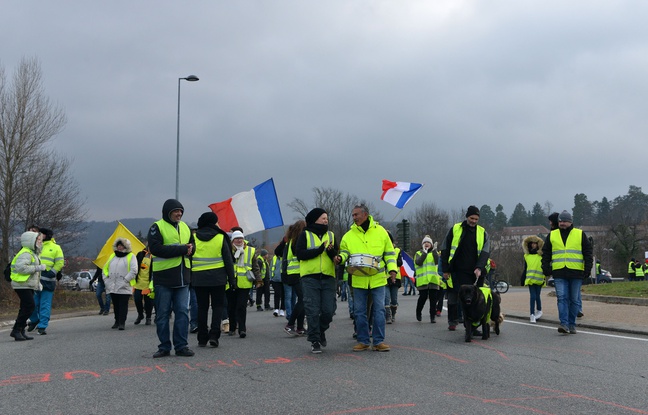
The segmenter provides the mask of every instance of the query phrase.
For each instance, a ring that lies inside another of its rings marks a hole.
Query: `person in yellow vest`
[[[138,272],[138,265],[136,256],[132,253],[131,242],[127,238],[117,237],[113,243],[113,252],[104,266],[102,275],[107,293],[111,296],[113,307],[115,321],[112,327],[114,329],[125,330],[125,324],[127,317],[129,302],[132,292],[132,288],[131,281],[134,280]]]
[[[282,269],[281,274],[284,287],[286,306],[286,313],[287,323],[283,330],[290,336],[300,336],[305,333],[304,326],[304,322],[305,316],[302,287],[300,280],[300,262],[296,255],[295,247],[299,236],[306,226],[305,220],[299,220],[289,226],[284,239],[277,249],[283,245],[282,252]]]
[[[357,205],[353,208],[352,215],[354,223],[341,240],[340,253],[336,258],[336,263],[346,263],[352,255],[363,255],[373,257],[378,261],[378,271],[372,275],[362,273],[352,274],[351,283],[354,299],[354,312],[358,343],[353,347],[353,351],[359,352],[371,349],[375,351],[386,352],[390,350],[390,346],[384,343],[385,335],[385,308],[383,307],[385,295],[385,289],[388,277],[395,281],[397,272],[396,253],[386,230],[376,222],[369,213],[369,209],[364,205]],[[367,317],[367,303],[371,296],[373,304],[373,325],[370,338],[369,327],[369,321]],[[373,348],[369,343],[373,340]]]
[[[390,277],[387,281],[387,285],[385,289],[385,302],[386,324],[390,324],[395,323],[395,317],[398,307],[398,291],[401,286],[401,274],[400,270],[403,263],[401,249],[396,246],[394,239],[391,233],[387,230],[390,240],[393,245],[397,260],[396,259],[397,273],[394,282]]]
[[[257,258],[263,283],[261,287],[256,289],[256,303],[257,311],[266,311],[270,310],[270,265],[268,262],[268,251],[265,249],[260,249]]]
[[[138,266],[138,273],[134,280],[130,280],[133,287],[133,297],[138,315],[134,323],[136,325],[140,324],[145,317],[145,325],[151,325],[151,321],[153,306],[153,299],[149,297],[150,289],[149,291],[151,259],[151,255],[147,247],[146,247],[136,255]]]
[[[576,334],[576,319],[579,312],[579,295],[583,279],[588,276],[593,265],[593,252],[591,242],[582,230],[574,227],[572,215],[564,209],[559,215],[558,219],[559,225],[558,229],[552,230],[545,240],[542,257],[542,268],[544,276],[553,276],[554,280],[560,324],[557,332],[564,334]]]
[[[528,287],[530,295],[530,323],[535,323],[542,315],[541,290],[545,283],[545,279],[542,270],[542,250],[544,243],[541,238],[534,236],[530,236],[525,238],[522,245],[524,253],[524,265],[522,273],[522,277],[524,280],[524,285]]]
[[[630,262],[628,264],[628,271],[627,269],[628,275],[628,281],[633,281],[635,280],[636,272],[635,267],[636,267],[635,263],[636,264],[635,258],[631,258]]]
[[[53,238],[53,231],[46,228],[40,228],[40,232],[43,236],[43,246],[40,255],[41,263],[46,266],[46,270],[42,272],[40,281],[43,288],[41,291],[36,291],[34,296],[35,308],[30,318],[27,330],[31,332],[35,327],[40,335],[47,335],[46,330],[48,326],[51,314],[52,303],[54,292],[56,288],[57,275],[64,266],[64,258],[62,249]]]
[[[416,318],[418,322],[422,321],[422,312],[426,302],[429,297],[429,308],[430,322],[435,323],[437,299],[438,291],[441,283],[439,274],[437,270],[438,256],[435,245],[429,235],[425,235],[422,241],[422,249],[416,252],[414,259],[416,274],[416,285],[419,292],[419,296],[416,308]]]
[[[17,341],[33,340],[33,337],[27,335],[25,331],[27,324],[27,320],[35,309],[34,296],[34,292],[43,289],[40,282],[41,272],[46,270],[46,265],[42,264],[39,257],[42,247],[42,234],[38,232],[32,232],[28,231],[21,234],[21,241],[22,249],[15,255],[10,264],[11,274],[11,286],[19,297],[20,303],[18,314],[10,335]]]
[[[643,265],[639,260],[635,264],[635,281],[644,281],[645,279],[645,273]]]
[[[490,239],[484,228],[478,224],[480,217],[479,209],[473,205],[467,208],[465,221],[456,224],[450,229],[441,246],[441,260],[444,279],[448,280],[447,297],[448,319],[448,330],[455,331],[458,323],[458,291],[463,284],[473,284],[479,287],[483,286],[490,252]],[[473,335],[482,335],[478,331],[473,330]]]
[[[238,230],[231,233],[232,243],[231,247],[232,251],[236,281],[235,285],[230,287],[226,292],[228,307],[228,313],[230,325],[228,335],[232,336],[238,328],[239,338],[245,338],[247,334],[246,322],[247,312],[247,306],[251,288],[255,285],[258,289],[263,284],[257,259],[256,249],[246,244],[244,233]]]
[[[236,283],[231,248],[231,242],[227,233],[218,226],[218,216],[212,212],[205,212],[199,218],[197,224],[198,228],[194,236],[196,247],[192,260],[192,284],[196,293],[197,305],[197,338],[199,347],[205,347],[208,343],[212,347],[218,347],[221,333],[221,322],[225,299],[226,286],[234,287]],[[211,324],[208,325],[210,305],[212,310],[211,317]]]
[[[153,224],[149,230],[147,238],[150,251],[153,256],[152,261],[151,276],[155,295],[156,323],[157,335],[159,340],[158,351],[153,354],[154,359],[169,356],[173,345],[177,356],[191,357],[195,354],[188,346],[189,318],[189,290],[191,267],[190,258],[193,254],[195,245],[193,236],[187,224],[181,220],[185,209],[177,199],[167,199],[164,204],[162,210],[162,218]],[[169,323],[172,309],[174,314],[173,337],[171,339]]]
[[[328,224],[328,214],[324,209],[314,208],[305,216],[306,226],[297,239],[295,253],[299,261],[300,280],[303,294],[305,315],[308,322],[307,339],[311,344],[311,352],[317,354],[322,352],[321,347],[327,347],[325,332],[329,327],[336,309],[336,276],[334,260],[338,253],[333,232],[329,231]]]

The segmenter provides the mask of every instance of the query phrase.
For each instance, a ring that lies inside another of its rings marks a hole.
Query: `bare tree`
[[[450,216],[447,212],[440,209],[433,203],[424,203],[412,213],[410,222],[412,223],[411,236],[411,246],[406,249],[409,252],[414,252],[419,249],[422,240],[425,235],[430,235],[434,241],[438,241],[440,248],[442,239],[445,237],[449,229]]]
[[[0,66],[0,228],[1,238],[0,259],[4,264],[9,258],[12,235],[22,231],[32,222],[56,229],[60,240],[64,232],[74,232],[74,224],[84,219],[83,202],[79,200],[79,192],[77,184],[68,173],[69,161],[59,157],[47,147],[56,135],[62,131],[66,122],[64,111],[50,102],[49,98],[44,94],[40,64],[37,60],[24,58],[18,66],[10,83],[7,79],[4,68]]]

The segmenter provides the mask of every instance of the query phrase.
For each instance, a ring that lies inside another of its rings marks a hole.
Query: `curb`
[[[615,326],[611,326],[610,323],[605,323],[593,321],[589,322],[581,320],[577,320],[577,327],[582,328],[594,329],[628,334],[643,335],[648,335],[648,329],[634,326],[625,325],[621,323],[615,323]],[[512,313],[507,313],[505,317],[529,322],[529,315],[524,315]],[[560,321],[554,319],[542,317],[541,323],[555,324],[556,326],[560,325]],[[584,295],[582,299],[586,299]]]

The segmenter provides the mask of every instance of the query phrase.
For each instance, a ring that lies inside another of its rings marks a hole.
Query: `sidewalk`
[[[577,319],[577,327],[613,331],[634,334],[648,335],[648,299],[634,298],[607,297],[582,294],[584,317]],[[530,314],[529,305],[529,293],[525,290],[513,290],[501,295],[502,300],[501,307],[506,319],[520,319],[528,322]],[[559,324],[557,304],[554,289],[547,287],[542,290],[541,296],[543,316],[537,322]]]

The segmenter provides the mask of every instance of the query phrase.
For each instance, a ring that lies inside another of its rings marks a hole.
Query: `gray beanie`
[[[573,223],[573,219],[571,214],[568,211],[564,210],[559,214],[558,219],[558,221],[561,222],[566,222]]]

